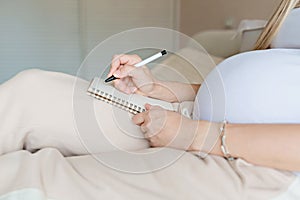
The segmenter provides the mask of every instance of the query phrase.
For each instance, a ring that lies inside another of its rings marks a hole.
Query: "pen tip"
[[[115,80],[116,79],[113,75],[109,77],[110,78],[105,79],[105,83]]]
[[[167,53],[166,49],[165,51],[164,49],[161,53],[163,54],[161,55],[166,55]]]

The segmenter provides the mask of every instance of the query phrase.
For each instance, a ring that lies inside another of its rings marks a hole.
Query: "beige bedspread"
[[[0,157],[0,178],[1,182],[0,189],[0,200],[17,199],[58,199],[62,200],[107,199],[202,199],[228,199],[232,200],[249,199],[253,200],[258,199],[271,199],[286,191],[288,187],[295,178],[290,174],[279,171],[261,167],[255,167],[241,160],[237,160],[232,163],[228,163],[225,159],[218,157],[210,156],[203,160],[189,153],[184,154],[180,159],[170,166],[152,173],[140,174],[130,174],[114,170],[103,165],[91,156],[63,157],[61,153],[55,149],[47,148],[34,154],[24,151],[20,151],[4,155]],[[170,150],[170,155],[176,150]],[[144,160],[145,164],[151,164]],[[157,160],[161,159],[158,155]],[[38,190],[39,195],[35,194]]]

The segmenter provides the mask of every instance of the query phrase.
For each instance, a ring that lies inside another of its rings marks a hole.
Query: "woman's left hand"
[[[199,144],[199,139],[203,141],[203,139],[198,130],[198,121],[189,119],[180,114],[176,112],[168,111],[158,106],[152,106],[146,103],[146,111],[138,114],[133,117],[133,122],[141,127],[142,132],[145,134],[145,138],[149,140],[151,147],[162,147],[166,146],[179,149],[188,150],[195,150],[194,145],[196,140],[198,141],[197,144]]]

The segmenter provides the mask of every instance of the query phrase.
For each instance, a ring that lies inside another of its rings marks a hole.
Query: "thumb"
[[[132,122],[133,120],[134,124],[139,125],[143,124],[145,120],[145,113],[141,113],[137,114],[132,117]]]
[[[151,109],[152,107],[152,105],[147,103],[145,104],[145,108],[147,111]]]

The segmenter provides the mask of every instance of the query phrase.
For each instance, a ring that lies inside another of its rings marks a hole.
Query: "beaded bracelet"
[[[232,161],[236,158],[232,157],[227,147],[226,142],[226,136],[225,127],[227,123],[227,121],[225,121],[224,120],[223,125],[220,129],[221,146],[221,150],[223,154],[223,155],[227,160]]]

